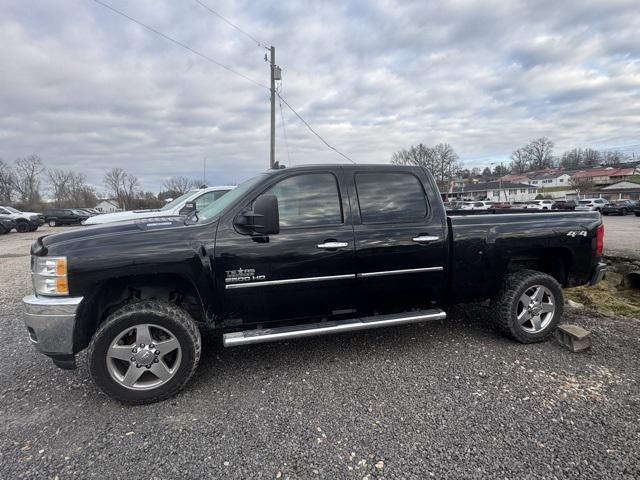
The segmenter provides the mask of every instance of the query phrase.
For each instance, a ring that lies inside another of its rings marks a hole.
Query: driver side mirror
[[[265,194],[258,197],[253,204],[253,210],[243,212],[236,218],[235,225],[246,231],[247,229],[251,234],[260,235],[279,234],[279,215],[278,200],[276,196],[272,194]]]
[[[179,215],[188,215],[195,211],[196,211],[196,202],[186,202],[184,206],[178,211]]]

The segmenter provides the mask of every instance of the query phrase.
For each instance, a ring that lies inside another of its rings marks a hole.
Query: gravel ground
[[[593,331],[595,348],[588,354],[571,354],[552,341],[535,345],[520,345],[507,340],[486,326],[484,309],[478,306],[459,307],[443,322],[223,350],[215,339],[207,339],[200,368],[185,391],[171,400],[143,407],[125,407],[109,399],[92,384],[82,353],[76,372],[61,371],[31,348],[20,317],[19,298],[30,291],[26,250],[29,235],[0,237],[0,353],[0,478],[256,478],[520,478],[640,478],[640,322],[570,312],[566,318]]]
[[[610,256],[626,258],[630,258],[636,260],[640,260],[640,218],[633,215],[629,215],[624,217],[618,216],[602,216],[605,227],[605,254]]]

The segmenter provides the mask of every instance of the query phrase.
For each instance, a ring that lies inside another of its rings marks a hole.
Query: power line
[[[206,9],[211,13],[216,16],[229,25],[243,34],[258,45],[259,47],[268,48],[267,44],[260,41],[250,34],[245,31],[237,25],[233,23],[224,17],[219,13],[201,1],[199,0],[195,0],[197,3]]]
[[[207,55],[198,51],[191,47],[151,27],[104,2],[100,0],[92,0],[96,3],[139,25],[157,35],[179,46],[204,59],[250,82],[265,89],[269,90],[269,87],[256,81],[249,77],[218,61]]]
[[[346,155],[338,150],[338,149],[329,144],[324,138],[313,129],[293,108],[280,94],[281,93],[276,92],[277,95],[282,102],[298,117],[309,130],[329,148],[349,161],[355,164],[356,162]]]

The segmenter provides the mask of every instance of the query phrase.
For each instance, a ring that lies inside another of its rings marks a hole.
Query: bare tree
[[[182,195],[193,188],[198,187],[200,183],[197,179],[192,179],[182,176],[175,176],[168,179],[163,182],[163,187],[166,191],[171,192],[172,195],[177,197]]]
[[[126,209],[127,199],[127,191],[126,186],[128,173],[123,169],[118,167],[114,167],[106,173],[103,178],[103,182],[107,190],[108,195],[115,199],[120,207]]]
[[[578,169],[582,166],[583,154],[582,150],[577,148],[573,148],[575,149],[564,152],[560,160],[560,167],[567,169]]]
[[[393,154],[391,160],[391,164],[402,165],[415,165],[432,170],[435,165],[433,154],[431,149],[422,144],[418,144],[417,146],[412,146],[408,149],[403,149]]]
[[[10,203],[12,200],[15,187],[15,176],[11,167],[0,158],[0,202],[5,203]]]
[[[511,170],[515,173],[523,173],[529,170],[529,158],[525,148],[520,148],[513,151],[511,155],[511,164],[510,162]]]
[[[436,171],[434,173],[437,182],[441,189],[447,186],[447,183],[457,175],[461,167],[461,163],[459,161],[459,157],[451,145],[447,143],[441,143],[432,148],[434,159],[436,163]]]
[[[126,205],[132,204],[137,197],[141,196],[139,179],[135,176],[131,174],[127,174],[125,181],[125,187]]]
[[[461,167],[458,156],[451,145],[442,143],[431,147],[427,147],[422,144],[401,150],[393,154],[391,159],[391,163],[399,165],[413,165],[420,166],[429,170],[434,176],[440,188],[446,188],[448,182],[457,175]]]
[[[602,157],[601,153],[597,150],[593,149],[585,149],[581,155],[581,163],[583,167],[590,168],[594,167],[598,165],[602,162]]]
[[[615,150],[613,151],[607,151],[602,154],[602,161],[604,165],[611,166],[618,166],[623,163],[629,160],[629,156],[619,151]]]
[[[54,169],[47,170],[48,181],[53,197],[57,206],[62,207],[83,207],[92,206],[97,203],[97,199],[94,188],[89,186],[86,181],[86,177],[84,173],[77,173],[70,170]]]
[[[554,162],[553,155],[554,142],[545,136],[532,141],[527,145],[524,148],[530,168],[535,170],[548,168],[553,166]]]
[[[60,169],[49,169],[47,172],[48,181],[53,198],[56,206],[61,207],[69,207],[70,187],[71,177],[73,176],[73,172]]]
[[[39,156],[32,154],[31,156],[23,158],[18,158],[15,162],[14,166],[15,176],[15,189],[18,193],[21,201],[26,206],[34,208],[40,201],[40,184],[41,186],[40,176],[44,169],[43,164]]]
[[[569,180],[569,184],[580,194],[584,194],[588,193],[593,190],[594,186],[593,180],[589,178],[579,177],[573,177]]]

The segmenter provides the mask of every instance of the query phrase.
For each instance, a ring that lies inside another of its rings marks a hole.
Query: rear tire
[[[96,331],[88,348],[89,368],[95,383],[109,396],[121,402],[129,404],[146,404],[160,401],[170,397],[182,390],[192,376],[199,363],[201,351],[201,340],[200,333],[194,320],[183,310],[175,305],[155,300],[146,300],[126,305],[112,313]]]
[[[56,220],[50,220],[47,222],[50,227],[56,227],[57,225],[57,224]]]
[[[540,342],[548,338],[556,328],[563,313],[564,297],[560,284],[552,277],[542,272],[531,270],[522,270],[506,276],[501,289],[491,302],[493,320],[499,329],[510,338],[522,343],[531,343]]]

